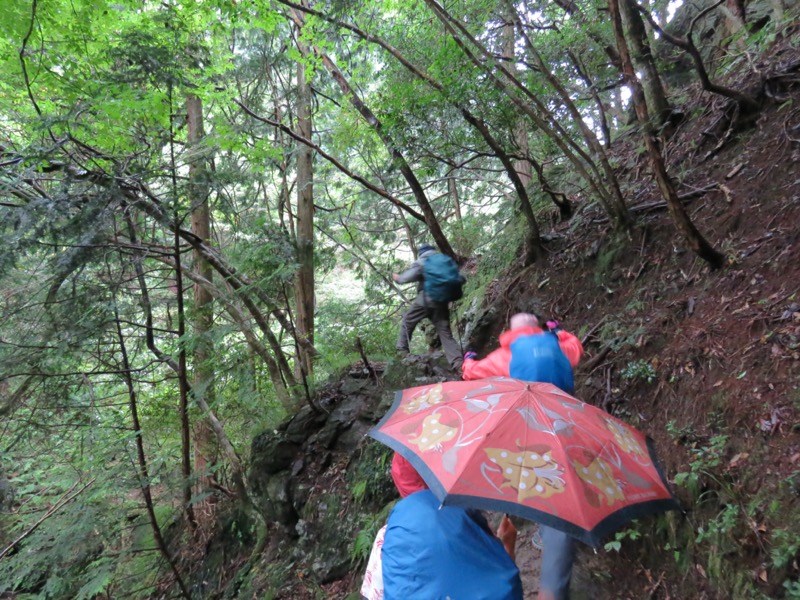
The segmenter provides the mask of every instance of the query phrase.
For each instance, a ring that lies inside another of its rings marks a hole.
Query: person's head
[[[395,453],[392,460],[391,475],[401,497],[405,497],[415,492],[427,489],[427,485],[409,461],[396,452]]]
[[[435,247],[429,244],[423,244],[419,246],[418,252],[418,256],[422,256],[424,254],[437,251]]]
[[[528,313],[519,313],[512,316],[509,323],[510,329],[517,329],[525,327],[539,327],[539,323],[537,318],[535,315]]]

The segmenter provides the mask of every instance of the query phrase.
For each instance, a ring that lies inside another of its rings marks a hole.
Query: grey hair
[[[526,327],[538,327],[539,323],[537,318],[535,315],[528,313],[519,313],[512,316],[509,323],[511,329],[516,329]]]

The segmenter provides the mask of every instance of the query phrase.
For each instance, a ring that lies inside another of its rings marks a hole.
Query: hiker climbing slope
[[[449,302],[459,299],[462,295],[464,279],[459,273],[457,265],[451,258],[440,253],[431,245],[424,244],[419,247],[418,259],[403,273],[393,275],[394,282],[405,283],[417,282],[417,296],[403,317],[396,348],[399,353],[408,353],[410,341],[416,327],[424,318],[428,318],[433,324],[442,345],[446,358],[453,369],[460,370],[462,361],[461,348],[453,337],[450,326]]]
[[[583,346],[576,336],[560,329],[556,321],[548,321],[546,333],[540,326],[536,315],[521,312],[511,317],[508,330],[500,335],[501,346],[482,360],[476,360],[477,356],[474,352],[466,352],[462,377],[465,381],[497,376],[508,376],[526,381],[551,383],[571,394],[574,390],[573,369],[578,363],[583,353]],[[575,541],[565,533],[550,527],[540,526],[541,542],[543,549],[539,596],[537,600],[568,600],[575,553]]]

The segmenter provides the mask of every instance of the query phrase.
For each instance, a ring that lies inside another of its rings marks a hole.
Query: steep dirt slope
[[[654,438],[667,473],[678,481],[677,492],[688,512],[685,518],[665,519],[639,543],[624,543],[622,555],[583,555],[582,566],[596,575],[592,598],[719,598],[784,597],[799,574],[800,522],[800,274],[800,101],[797,51],[786,44],[756,66],[762,72],[742,74],[734,85],[751,89],[780,70],[766,108],[750,127],[734,133],[723,145],[725,130],[712,133],[721,117],[721,101],[698,92],[683,108],[690,117],[664,145],[671,172],[681,179],[681,193],[699,196],[686,201],[697,226],[729,258],[727,267],[714,273],[686,249],[663,209],[643,154],[635,151],[636,139],[625,140],[617,152],[628,173],[627,190],[640,224],[629,240],[617,238],[585,226],[603,220],[591,206],[579,212],[577,220],[557,226],[549,263],[514,276],[514,286],[497,286],[497,299],[509,312],[528,307],[560,318],[566,327],[584,336],[588,355],[577,375],[577,395],[639,426]]]

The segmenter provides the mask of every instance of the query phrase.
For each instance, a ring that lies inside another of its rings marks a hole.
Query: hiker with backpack
[[[428,318],[433,324],[441,343],[446,358],[453,370],[460,371],[462,362],[462,350],[451,333],[449,302],[460,299],[463,294],[464,277],[459,273],[457,265],[452,258],[437,251],[435,247],[424,243],[419,249],[417,260],[406,270],[399,274],[393,274],[393,280],[400,284],[417,282],[417,296],[403,317],[396,347],[399,354],[408,354],[412,335],[416,327],[423,319]]]
[[[576,336],[561,329],[557,321],[547,321],[545,330],[540,327],[538,318],[534,314],[520,313],[511,317],[508,330],[500,335],[500,347],[481,360],[477,360],[477,354],[472,351],[465,353],[462,377],[465,381],[497,376],[509,377],[526,381],[550,383],[570,394],[574,393],[574,383],[573,372],[584,352],[582,344]],[[575,554],[575,542],[567,533],[540,524],[538,538],[533,544],[542,549],[542,562],[538,600],[568,600]]]

